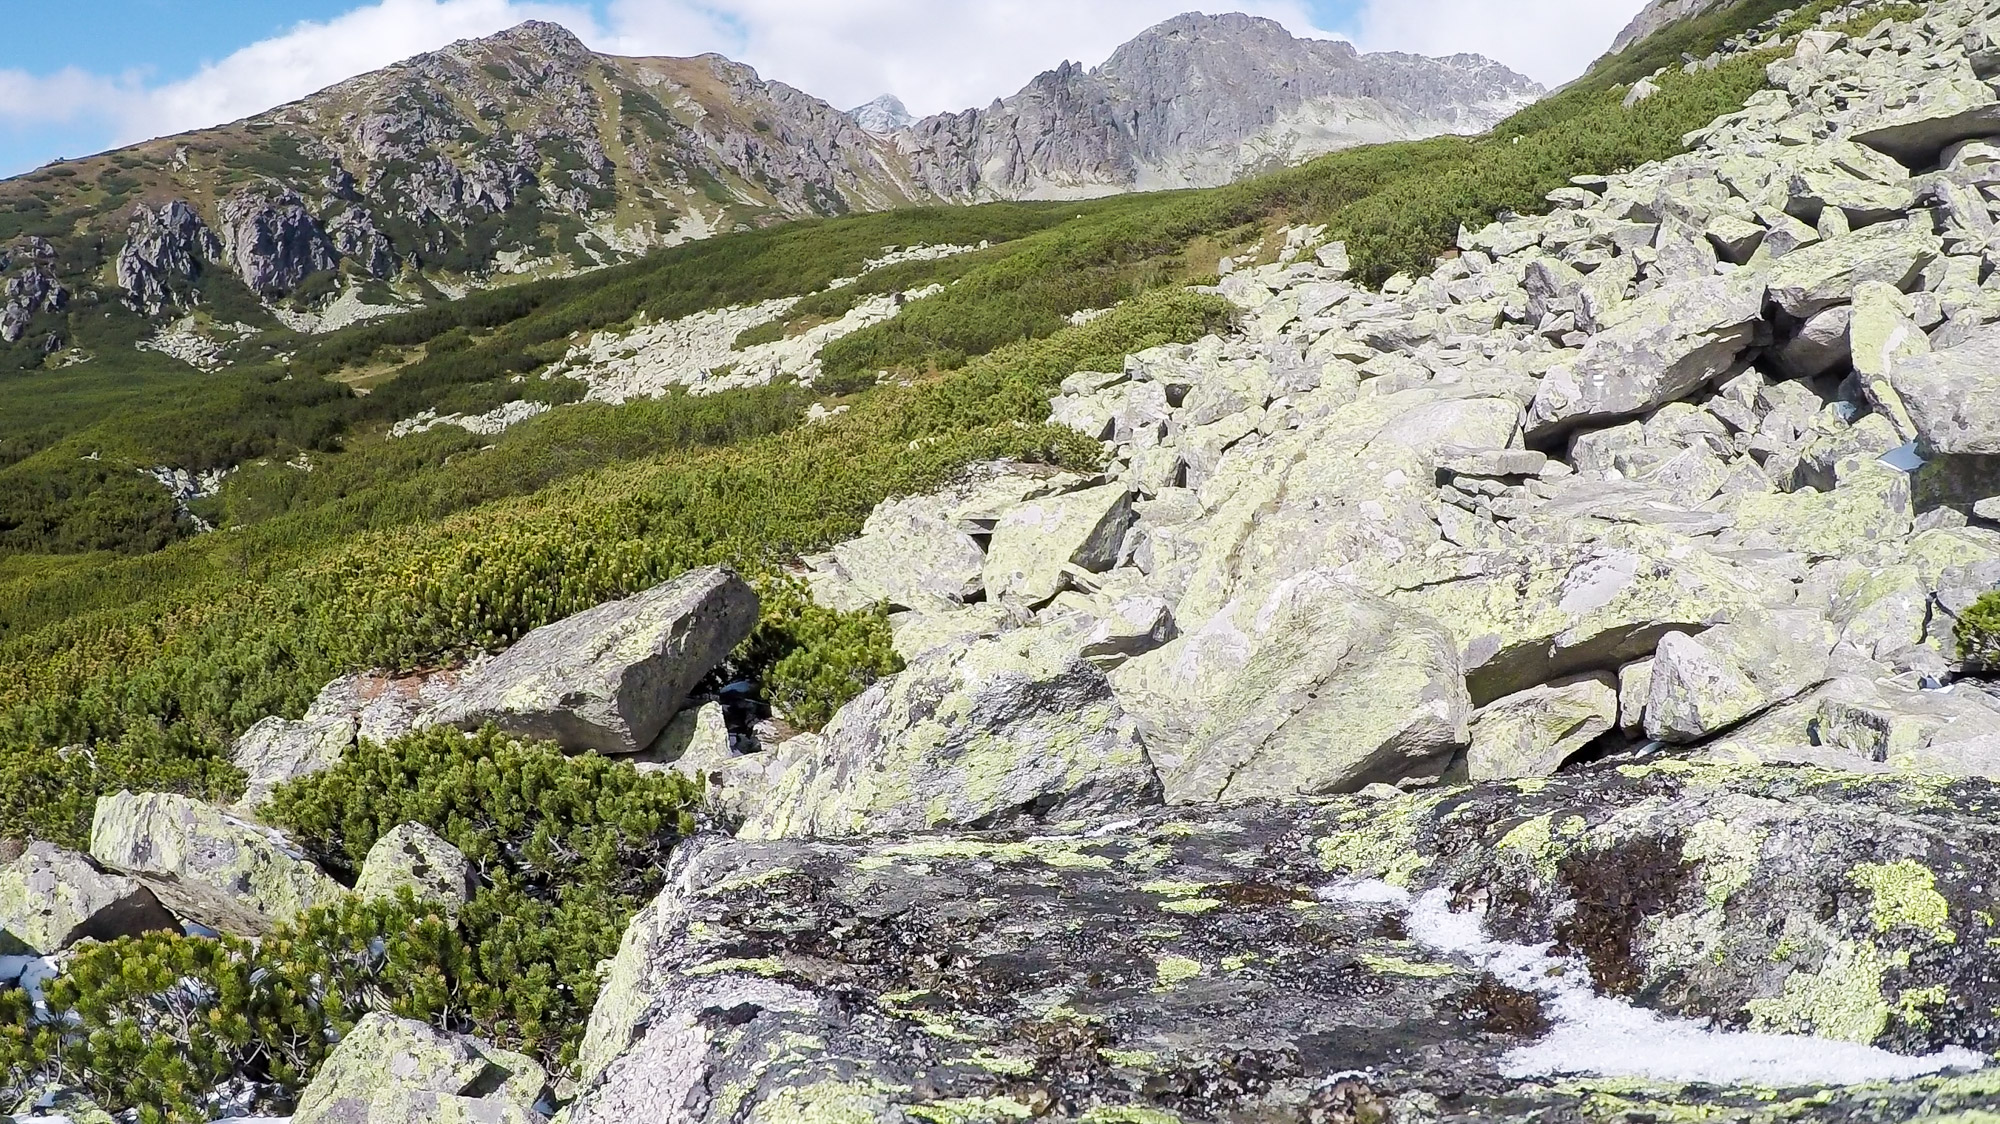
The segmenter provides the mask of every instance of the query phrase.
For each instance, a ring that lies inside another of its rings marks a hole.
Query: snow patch
[[[1584,965],[1552,957],[1550,945],[1528,946],[1489,939],[1478,915],[1452,912],[1444,889],[1416,896],[1382,881],[1362,880],[1327,887],[1321,894],[1326,900],[1403,909],[1410,936],[1434,953],[1464,958],[1507,985],[1540,996],[1553,1029],[1537,1042],[1512,1050],[1501,1059],[1501,1074],[1516,1079],[1562,1076],[1645,1079],[1665,1082],[1793,1088],[1907,1080],[1948,1070],[1984,1068],[1989,1058],[1971,1050],[1953,1048],[1923,1057],[1908,1057],[1867,1046],[1812,1037],[1717,1030],[1709,1023],[1663,1016],[1593,992]],[[1549,974],[1552,967],[1565,969],[1560,977]]]

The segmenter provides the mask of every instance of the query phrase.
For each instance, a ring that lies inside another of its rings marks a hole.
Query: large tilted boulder
[[[1814,612],[1774,612],[1747,616],[1694,637],[1677,631],[1662,638],[1654,662],[1645,720],[1648,736],[1669,743],[1693,743],[1813,689],[1831,676],[1830,653],[1835,640],[1831,626]]]
[[[1586,544],[1527,544],[1471,555],[1415,587],[1392,594],[1393,600],[1438,619],[1459,641],[1472,698],[1478,706],[1571,675],[1616,669],[1652,655],[1662,636],[1677,629],[1697,631],[1734,613],[1766,605],[1790,604],[1790,582],[1753,568],[1733,566],[1687,540],[1659,531],[1631,526]]]
[[[1056,820],[1119,812],[1159,802],[1159,782],[1133,720],[1114,696],[1103,672],[1081,656],[1073,637],[1061,631],[1026,629],[957,649],[943,649],[919,658],[903,672],[875,685],[840,710],[821,738],[788,743],[773,787],[742,830],[745,838],[828,837],[1003,823],[1040,818]]]
[[[1132,493],[1121,483],[1028,502],[1011,509],[996,522],[984,564],[985,587],[988,598],[1039,606],[1055,598],[1067,586],[1071,566],[1087,573],[1101,573],[1116,565],[1121,544],[1133,520]]]
[[[122,793],[99,798],[91,830],[91,856],[104,867],[140,880],[175,914],[217,931],[256,937],[310,909],[337,901],[347,892],[282,837],[200,802],[179,795]]]
[[[1119,698],[1143,721],[1147,741],[1173,802],[1209,802],[1353,791],[1371,783],[1436,778],[1466,742],[1470,709],[1455,641],[1436,621],[1354,588],[1327,572],[1310,572],[1279,584],[1262,597],[1242,597],[1177,641],[1131,661],[1113,674]]]
[[[452,915],[473,896],[478,884],[477,875],[464,853],[424,825],[409,823],[394,828],[370,847],[354,889],[364,899],[394,899],[406,888],[420,901],[435,903]]]
[[[370,1013],[344,1037],[302,1095],[291,1124],[541,1124],[548,1074],[530,1059],[463,1036],[441,1033],[427,1024]]]
[[[707,567],[624,601],[609,603],[533,632],[470,677],[449,700],[426,716],[427,723],[475,729],[490,723],[515,736],[553,741],[570,751],[633,755],[648,748],[682,707],[690,691],[750,633],[758,620],[759,599],[755,591],[732,571]]]
[[[1463,1120],[1596,1119],[1608,1078],[1652,1118],[1760,1119],[1776,1086],[1811,1119],[1945,1119],[1991,1100],[1985,1076],[1912,1080],[1954,1066],[1978,1067],[2000,1026],[2000,947],[1989,892],[2000,876],[1986,810],[1996,791],[1988,782],[1929,784],[1810,770],[1701,767],[1669,763],[1401,796],[1152,811],[1074,828],[839,842],[697,842],[679,854],[667,888],[626,934],[587,1033],[571,1124],[740,1121],[1025,1120],[1081,1089],[1090,1108],[1050,1119],[1344,1121]],[[1821,1036],[1780,1042],[1736,1030]]]
[[[1567,760],[1618,724],[1620,703],[1617,678],[1605,672],[1535,688],[1497,701],[1479,710],[1471,724],[1467,762],[1469,777],[1475,781],[1550,776]]]
[[[47,956],[85,940],[107,941],[154,931],[177,931],[180,926],[149,889],[134,879],[104,871],[87,856],[64,850],[50,843],[34,843],[12,862],[0,867],[0,956],[23,955]]]
[[[1922,224],[1915,221],[1882,224],[1794,251],[1772,265],[1768,280],[1770,300],[1788,314],[1803,321],[1832,306],[1850,302],[1859,286],[1868,283],[1883,284],[1907,292],[1943,252],[1937,236],[1929,231],[1927,218]]]
[[[1925,452],[1938,455],[2000,456],[2000,323],[1981,328],[1961,344],[1929,354],[1910,357],[1894,364],[1888,378],[1909,412]]]
[[[1531,435],[1551,435],[1579,425],[1634,416],[1683,397],[1732,370],[1741,354],[1756,342],[1764,295],[1761,286],[1731,279],[1710,277],[1673,282],[1629,304],[1616,324],[1592,339],[1576,359],[1550,372],[1536,396],[1528,417]]]

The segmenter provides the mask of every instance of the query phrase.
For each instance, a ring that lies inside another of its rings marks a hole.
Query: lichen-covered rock
[[[1829,626],[1816,614],[1808,612],[1776,612],[1746,617],[1693,637],[1676,631],[1662,638],[1654,661],[1646,713],[1646,729],[1649,737],[1675,744],[1692,743],[1801,694],[1824,682],[1830,675],[1829,656],[1835,639]]]
[[[533,632],[472,675],[425,719],[427,723],[476,729],[490,722],[514,736],[554,741],[570,751],[633,755],[648,748],[681,708],[691,690],[747,636],[758,620],[759,598],[753,589],[732,571],[713,567],[694,571],[638,596],[603,605]]]
[[[842,609],[857,610],[883,602],[894,608],[936,613],[976,600],[984,588],[986,560],[983,540],[992,534],[1001,516],[1016,506],[1073,489],[1082,483],[1081,478],[1003,462],[974,468],[966,478],[940,492],[885,501],[871,513],[860,536],[835,547],[808,579],[823,599]]]
[[[1436,778],[1465,745],[1470,709],[1453,637],[1435,621],[1352,587],[1327,572],[1313,571],[1279,584],[1262,597],[1239,599],[1181,639],[1124,665],[1112,677],[1120,698],[1143,722],[1148,744],[1173,802],[1210,802],[1353,791],[1371,783]]]
[[[1933,454],[1989,456],[2000,455],[2000,324],[1979,328],[1962,342],[1927,355],[1911,356],[1895,364],[1888,377],[1909,413],[1917,434],[1925,449]]]
[[[1064,590],[1070,566],[1091,574],[1110,570],[1117,562],[1119,549],[1133,519],[1131,491],[1119,483],[1025,503],[1004,513],[993,532],[984,565],[985,587],[989,598],[1041,606]]]
[[[406,888],[419,900],[438,904],[451,916],[472,897],[477,888],[477,875],[467,857],[457,848],[424,825],[411,823],[396,827],[378,839],[367,854],[355,886],[355,893],[366,899],[395,898]]]
[[[1903,539],[1912,532],[1915,513],[1910,475],[1872,458],[1847,460],[1836,471],[1841,477],[1831,492],[1806,491],[1745,496],[1735,509],[1735,524],[1748,541],[1755,543],[1767,535],[1769,543],[1816,559],[1856,555],[1875,543]]]
[[[174,795],[118,793],[98,799],[91,832],[91,856],[105,867],[140,880],[175,914],[218,931],[258,937],[309,909],[335,902],[347,892],[277,833],[247,823],[199,801]]]
[[[1927,221],[1886,223],[1800,249],[1772,264],[1768,280],[1770,299],[1788,314],[1804,320],[1833,305],[1851,302],[1858,286],[1868,283],[1883,284],[1907,292],[1943,251]]]
[[[2000,949],[1983,891],[2000,873],[1986,820],[1999,792],[1983,781],[1939,785],[1799,769],[1730,769],[1669,763],[1391,798],[1156,812],[1068,830],[838,843],[697,842],[679,853],[669,888],[627,933],[592,1021],[570,1122],[871,1121],[1531,1120],[1672,1119],[1888,1121],[1989,1104],[1992,1078],[1921,1074],[1978,1063],[1999,1025]],[[1824,1035],[1827,1040],[1757,1037],[1657,1018],[1626,1003],[1727,1028]]]
[[[1767,605],[1791,603],[1790,582],[1751,568],[1730,565],[1681,536],[1636,526],[1619,528],[1595,542],[1523,544],[1469,555],[1448,571],[1391,594],[1392,599],[1436,618],[1459,640],[1473,702],[1479,705],[1570,675],[1615,669],[1651,655],[1666,632],[1702,628],[1728,615]]]
[[[1126,810],[1159,802],[1159,781],[1133,720],[1114,695],[1103,673],[1082,657],[1071,637],[1061,630],[1025,629],[955,650],[938,650],[872,687],[839,711],[821,739],[788,743],[774,786],[742,831],[746,838],[827,837],[999,824],[1034,818],[1062,819]]]
[[[1685,396],[1729,371],[1743,352],[1755,343],[1763,293],[1757,286],[1730,279],[1707,277],[1668,284],[1622,308],[1617,323],[1591,340],[1578,357],[1551,372],[1536,395],[1528,416],[1531,435],[1554,434],[1577,425],[1634,416]]]
[[[1619,719],[1619,692],[1617,678],[1605,672],[1532,689],[1497,701],[1481,709],[1472,720],[1466,760],[1470,779],[1478,781],[1552,776],[1567,759],[1616,726]]]
[[[548,1074],[530,1059],[463,1036],[441,1033],[427,1024],[370,1013],[343,1038],[300,1098],[293,1124],[541,1124]]]
[[[355,740],[356,725],[352,718],[341,716],[323,721],[291,721],[275,716],[261,720],[244,733],[231,747],[231,762],[246,774],[247,788],[236,808],[248,814],[256,813],[280,785],[333,768]]]
[[[153,931],[178,930],[177,922],[150,891],[134,879],[105,872],[87,857],[46,843],[35,843],[0,869],[0,956],[19,955],[48,956],[84,940],[108,941]]]

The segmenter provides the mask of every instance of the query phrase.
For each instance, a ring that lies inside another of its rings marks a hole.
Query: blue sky
[[[713,49],[751,63],[764,73],[845,106],[894,92],[920,113],[962,108],[1011,93],[1036,73],[1070,57],[1092,65],[1144,27],[1185,9],[1243,10],[1281,20],[1296,33],[1346,35],[1367,49],[1487,53],[1551,85],[1579,72],[1644,0],[1160,0],[55,0],[16,0],[6,6],[11,58],[0,66],[0,177],[47,162],[246,116],[350,76],[465,36],[487,34],[528,17],[557,18],[601,50],[632,54],[690,54]]]

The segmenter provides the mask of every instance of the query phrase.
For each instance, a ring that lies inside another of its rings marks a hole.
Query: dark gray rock
[[[155,209],[141,205],[133,208],[125,245],[117,255],[116,277],[130,307],[151,317],[170,307],[184,304],[187,287],[197,280],[205,266],[223,260],[222,244],[190,203],[176,199]]]
[[[1989,813],[1999,792],[1989,782],[1914,783],[1809,770],[1701,768],[1670,762],[1519,785],[1502,784],[1372,800],[1155,813],[1069,830],[829,844],[707,842],[681,851],[668,890],[628,931],[588,1030],[572,1124],[636,1120],[918,1120],[1573,1121],[1605,1119],[1591,1085],[1547,1076],[1569,1064],[1616,1079],[1624,1119],[1761,1119],[1775,1089],[1818,1121],[1890,1121],[1988,1103],[1990,1082],[1909,1076],[1954,1063],[1978,1065],[1999,1029],[2000,953],[1984,890],[2000,873]],[[1678,1023],[1673,1048],[1651,1046],[1630,1021],[1602,1027],[1576,1012],[1626,1011],[1624,1002],[1729,1028],[1818,1033],[1829,1040],[1708,1039],[1697,1023]],[[1700,1077],[1775,1050],[1771,1080]],[[1816,1091],[1859,1063],[1900,1081]]]
[[[239,277],[253,292],[265,297],[281,296],[298,287],[308,276],[336,268],[339,259],[330,239],[302,200],[294,191],[265,188],[241,192],[221,204],[222,242],[227,258]]]

